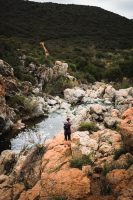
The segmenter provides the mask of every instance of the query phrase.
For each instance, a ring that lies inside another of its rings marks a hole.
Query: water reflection
[[[17,151],[19,151],[26,147],[30,147],[36,144],[43,144],[46,139],[46,138],[50,138],[54,136],[56,134],[63,129],[63,121],[65,120],[65,116],[59,113],[51,113],[49,117],[41,122],[36,124],[33,128],[27,129],[26,130],[19,133],[15,138],[11,139],[11,149]]]

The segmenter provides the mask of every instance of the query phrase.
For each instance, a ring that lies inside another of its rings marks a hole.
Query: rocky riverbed
[[[22,149],[29,144],[30,146],[37,143],[42,143],[45,139],[53,136],[63,129],[63,122],[66,117],[70,117],[72,121],[72,127],[73,131],[77,130],[82,122],[95,122],[98,128],[101,130],[108,128],[112,129],[116,129],[119,124],[121,120],[121,114],[129,107],[131,107],[133,99],[133,87],[126,89],[116,90],[110,85],[103,83],[98,82],[91,86],[87,86],[82,85],[81,87],[75,87],[71,89],[66,89],[64,92],[64,100],[57,96],[55,97],[49,97],[45,98],[37,96],[30,97],[30,103],[35,105],[34,111],[32,113],[33,116],[40,116],[45,115],[46,111],[49,116],[48,119],[43,120],[41,123],[36,124],[36,127],[31,128],[24,131],[20,132],[18,136],[11,140],[11,148],[18,150]]]

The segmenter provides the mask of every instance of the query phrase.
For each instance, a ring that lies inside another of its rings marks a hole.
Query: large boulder
[[[121,122],[120,126],[120,130],[123,140],[126,150],[131,152],[132,154],[133,150],[133,107],[131,108],[130,108],[126,111],[124,113],[122,117],[124,119]]]
[[[35,97],[31,97],[30,99],[27,99],[25,105],[29,106],[28,107],[29,112],[29,116],[27,117],[31,118],[43,116],[46,114],[47,110],[47,104],[43,97],[39,97],[39,96],[37,97],[33,96]]]
[[[116,90],[115,97],[115,104],[118,105],[128,104],[130,100],[131,98],[132,100],[132,96],[129,96],[130,91],[129,93],[130,90],[131,92],[131,88],[126,88],[128,89],[121,89],[117,91]]]
[[[68,66],[68,64],[60,61],[56,61],[55,64],[54,68],[53,66],[54,75],[58,76],[62,75],[63,76],[67,74]]]
[[[131,165],[131,166],[128,170],[122,169],[116,169],[112,171],[107,174],[107,180],[110,185],[112,188],[114,194],[117,200],[132,200],[133,194],[133,165]]]
[[[95,82],[94,86],[93,84],[91,88],[92,89],[87,89],[87,91],[86,92],[89,97],[93,99],[94,97],[94,99],[97,98],[102,98],[104,94],[106,85],[104,84],[106,83],[99,82]]]
[[[76,87],[72,89],[65,89],[64,92],[64,97],[68,102],[72,103],[76,103],[80,101],[81,101],[85,94],[85,91],[80,88]]]
[[[90,192],[90,181],[81,170],[74,168],[70,168],[69,163],[70,158],[71,160],[71,151],[70,147],[65,147],[63,144],[63,138],[59,135],[55,140],[54,138],[54,143],[51,143],[48,148],[48,150],[44,156],[42,160],[42,164],[41,185],[41,189],[40,198],[41,200],[45,199],[48,200],[49,198],[53,198],[58,196],[64,198],[62,197],[66,197],[69,199],[85,199],[88,195]]]
[[[40,65],[40,66],[38,69],[33,63],[32,65],[30,64],[29,68],[33,68],[34,70],[34,74],[38,76],[43,82],[50,82],[50,81],[55,79],[61,76],[66,76],[68,68],[68,64],[60,61],[56,61],[54,66],[52,67],[48,67],[45,65]]]
[[[100,161],[99,157],[100,158],[102,159],[102,158],[106,157],[106,158],[114,154],[115,150],[119,149],[121,145],[121,136],[118,132],[110,130],[111,129],[103,129],[105,130],[94,132],[93,134],[89,134],[89,132],[88,131],[80,132],[80,131],[73,133],[72,138],[71,148],[72,150],[72,154],[74,158],[76,157],[80,157],[83,155],[93,155],[93,159],[97,160],[97,158],[99,163]]]
[[[94,104],[90,106],[90,111],[91,113],[95,113],[99,115],[102,114],[104,114],[102,113],[106,111],[106,108],[103,106],[98,104]]]
[[[79,131],[74,133],[73,132],[72,139],[71,147],[72,151],[72,155],[74,158],[79,157],[81,157],[83,155],[88,155],[92,153],[92,152],[96,152],[98,149],[98,142],[95,140],[90,138],[89,133],[88,131],[81,132]]]
[[[89,110],[90,112],[90,107],[89,106],[85,107],[80,106],[76,109],[75,109],[73,114],[70,118],[72,119],[72,128],[73,132],[77,130],[79,127],[81,123],[82,122],[86,120],[90,117]]]
[[[110,128],[116,128],[117,124],[118,123],[120,119],[116,117],[105,117],[104,120],[105,127]]]
[[[105,93],[103,97],[109,99],[111,101],[114,99],[116,91],[111,85],[107,85],[105,91]]]
[[[99,135],[99,153],[101,154],[101,158],[102,157],[113,155],[116,150],[120,148],[121,144],[121,135],[117,132],[109,129],[105,129],[101,131],[98,131],[97,135],[98,133]],[[96,135],[95,135],[91,137],[96,137]]]

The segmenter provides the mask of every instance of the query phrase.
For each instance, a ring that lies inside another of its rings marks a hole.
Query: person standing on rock
[[[64,137],[65,141],[68,141],[66,140],[71,141],[71,125],[70,118],[67,118],[65,123],[64,124]]]

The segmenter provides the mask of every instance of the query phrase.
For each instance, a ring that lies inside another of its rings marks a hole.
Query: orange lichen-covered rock
[[[47,173],[43,173],[41,179],[42,184],[41,193],[41,200],[45,199],[49,199],[51,196],[51,198],[55,196],[63,196],[68,198],[69,199],[81,199],[87,197],[90,192],[90,180],[85,176],[81,170],[74,168],[72,169],[63,169],[56,172],[53,172],[49,174]]]
[[[116,186],[118,184],[127,176],[127,171],[124,169],[116,169],[107,174],[107,178],[111,184]]]
[[[132,200],[133,194],[133,166],[132,164],[128,170],[122,169],[118,169],[114,170],[107,174],[107,179],[113,190],[113,192],[117,200]]]
[[[19,198],[19,200],[35,200],[39,198],[40,194],[40,182],[38,182],[34,187],[26,192],[27,191],[22,192]]]
[[[48,148],[50,149],[44,154],[44,155],[42,159],[42,163],[41,184],[41,191],[40,198],[41,200],[46,199],[46,200],[55,196],[61,196],[66,197],[66,195],[68,199],[82,199],[86,197],[90,192],[90,181],[88,177],[80,170],[75,168],[70,168],[69,164],[69,160],[72,158],[70,145],[63,142],[63,136],[59,135],[56,140],[55,138],[52,145],[52,143],[51,142]]]
[[[130,108],[126,111],[124,113],[122,117],[124,119],[121,122],[120,129],[121,135],[122,135],[125,146],[126,149],[132,153],[133,151],[133,107],[131,108]]]

